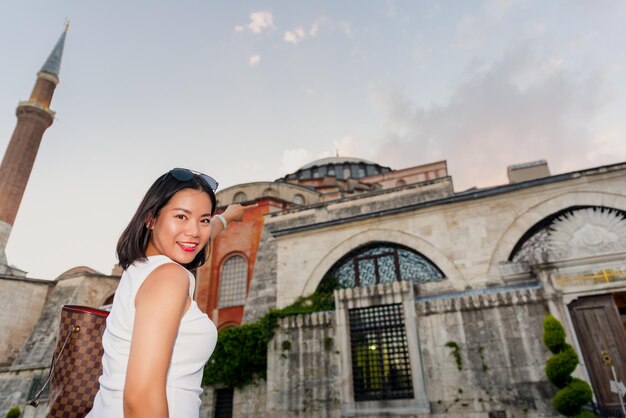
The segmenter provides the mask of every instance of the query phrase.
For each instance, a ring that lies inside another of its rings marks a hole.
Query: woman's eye
[[[200,221],[203,223],[210,224],[210,218],[205,218]]]
[[[182,214],[178,214],[177,216],[176,214],[176,218],[182,220],[186,219],[186,216]]]

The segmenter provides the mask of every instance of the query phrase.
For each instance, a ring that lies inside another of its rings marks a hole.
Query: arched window
[[[245,258],[240,255],[234,255],[226,259],[222,266],[220,276],[220,287],[219,302],[218,306],[221,308],[225,307],[238,306],[244,305],[247,291],[247,286],[248,264]]]
[[[263,197],[264,196],[276,197],[277,195],[277,191],[271,188],[266,188],[262,193]]]
[[[303,205],[305,204],[305,200],[304,196],[300,194],[295,194],[297,195],[294,195],[292,200],[294,204]]]
[[[395,186],[398,187],[406,185],[406,181],[403,179],[398,179]]]
[[[557,212],[543,219],[529,229],[518,241],[510,255],[508,261],[512,262],[533,264],[561,259],[568,259],[622,252],[621,242],[626,242],[626,212],[612,208],[596,206],[579,206],[565,209]]]
[[[233,202],[235,203],[239,203],[244,202],[248,200],[246,194],[243,192],[238,192],[234,195]]]
[[[414,251],[394,244],[386,243],[375,243],[357,249],[347,255],[334,265],[324,277],[318,287],[327,290],[339,288],[364,287],[375,285],[381,283],[388,283],[398,281],[410,281],[416,284],[442,280],[446,277],[430,260]]]

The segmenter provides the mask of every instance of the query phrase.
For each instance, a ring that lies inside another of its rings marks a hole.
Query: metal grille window
[[[375,285],[381,283],[389,283],[397,281],[411,281],[417,285],[428,282],[443,280],[445,277],[441,271],[426,258],[413,251],[393,245],[381,243],[360,248],[342,259],[335,265],[323,279],[324,287],[340,288],[363,287]]]
[[[247,262],[243,256],[235,255],[227,259],[222,265],[220,279],[220,285],[219,308],[244,305],[247,291],[247,279],[248,267]]]
[[[215,407],[214,418],[232,418],[233,406],[233,395],[234,391],[233,388],[224,388],[220,389],[215,389]]]
[[[385,400],[413,398],[413,391],[410,362],[401,304],[390,304],[349,310],[349,320],[352,360],[353,382],[355,401]]]

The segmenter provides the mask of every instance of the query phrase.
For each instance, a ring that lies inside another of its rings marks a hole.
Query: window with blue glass
[[[442,280],[446,277],[433,263],[421,254],[402,246],[386,243],[375,243],[360,248],[350,253],[340,260],[326,275],[320,284],[321,288],[330,289],[372,286],[381,283],[389,283],[397,281],[410,281],[417,285],[424,283]]]

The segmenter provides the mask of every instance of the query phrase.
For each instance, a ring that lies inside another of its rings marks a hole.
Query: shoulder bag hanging
[[[48,384],[50,384],[49,403],[47,418],[82,418],[92,409],[94,398],[99,388],[98,380],[102,372],[101,360],[103,355],[102,338],[109,312],[103,310],[82,306],[64,305],[61,312],[60,327],[49,375],[44,385],[28,404],[36,407],[39,403],[39,398]]]

